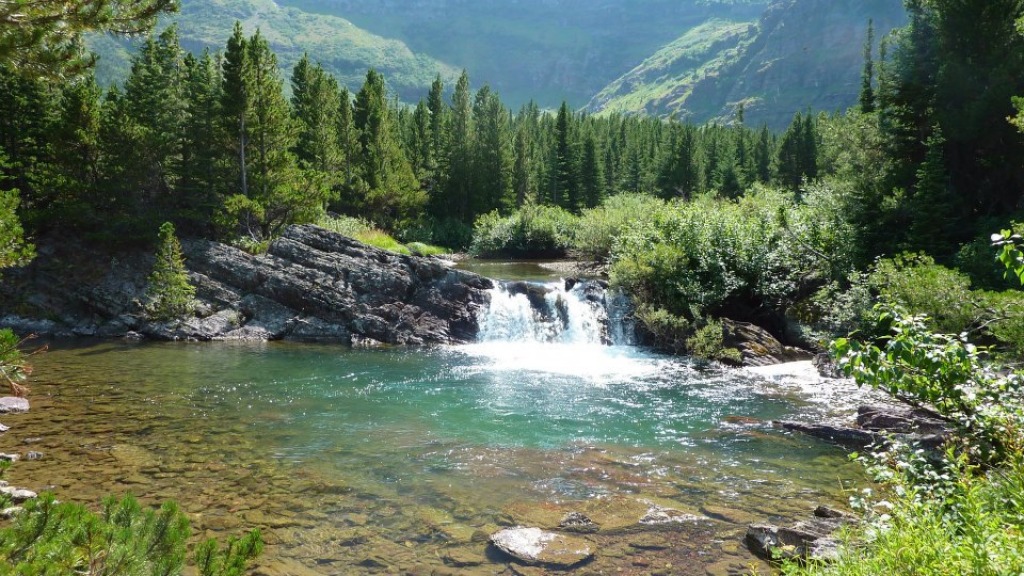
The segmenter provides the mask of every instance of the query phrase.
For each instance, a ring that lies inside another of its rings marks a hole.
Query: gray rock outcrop
[[[137,334],[156,339],[281,339],[398,344],[460,343],[474,340],[478,331],[477,310],[487,303],[491,281],[475,274],[453,269],[440,260],[400,255],[374,248],[313,225],[290,226],[269,248],[267,254],[253,255],[228,245],[202,240],[183,241],[186,264],[197,298],[196,316],[178,322],[162,323],[147,321],[142,305],[151,258],[134,253],[108,263],[97,256],[89,282],[81,272],[72,280],[53,263],[62,255],[42,252],[28,272],[10,274],[13,278],[0,293],[8,293],[21,287],[21,307],[33,313],[15,315],[6,307],[0,311],[3,325],[43,335],[122,336]]]

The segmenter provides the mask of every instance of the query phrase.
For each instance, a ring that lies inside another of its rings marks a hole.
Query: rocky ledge
[[[933,450],[941,447],[952,432],[951,425],[933,412],[923,408],[904,406],[882,405],[863,405],[858,408],[856,424],[851,426],[789,421],[774,421],[773,425],[789,431],[798,432],[833,442],[848,448],[859,449],[869,445],[885,443],[891,439]]]
[[[0,324],[21,332],[52,336],[139,336],[168,340],[263,339],[326,340],[351,344],[371,343],[406,344],[458,343],[472,341],[478,332],[477,310],[487,302],[491,281],[475,274],[456,270],[437,259],[399,255],[367,246],[344,236],[310,225],[290,226],[269,248],[267,254],[253,255],[224,244],[199,239],[182,243],[190,279],[197,291],[196,317],[173,323],[156,323],[146,319],[142,304],[152,257],[135,253],[112,259],[107,255],[87,255],[41,246],[39,258],[24,270],[8,272],[0,292],[6,302],[0,310]]]

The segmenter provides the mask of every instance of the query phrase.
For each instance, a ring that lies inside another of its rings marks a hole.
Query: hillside
[[[601,89],[676,38],[714,18],[741,21],[755,21],[768,3],[762,0],[529,0],[279,0],[279,4],[314,13],[342,16],[373,33],[402,40],[413,52],[429,54],[442,61],[467,69],[475,87],[487,83],[510,105],[518,106],[532,99],[544,107],[555,108],[565,99],[572,107],[582,107]]]
[[[855,103],[859,92],[863,62],[862,52],[868,20],[874,19],[876,41],[907,21],[901,0],[778,0],[767,9],[755,26],[747,29],[739,22],[709,22],[703,28],[706,32],[690,31],[599,92],[587,107],[594,112],[613,111],[685,117],[698,121],[731,118],[740,102],[744,103],[747,122],[757,125],[763,122],[776,129],[784,127],[796,112],[807,109],[831,111],[845,109]]]
[[[280,5],[272,0],[183,0],[180,12],[164,23],[177,22],[183,48],[198,52],[207,47],[213,50],[222,50],[236,20],[241,21],[247,33],[252,33],[258,26],[277,55],[282,68],[288,72],[305,51],[352,89],[357,89],[362,85],[367,69],[372,67],[383,73],[391,89],[406,101],[414,101],[424,94],[437,74],[453,80],[460,70],[422,53],[414,52],[402,41],[373,34],[340,17],[306,13],[301,10]],[[127,51],[121,43],[104,37],[91,39],[91,47],[102,55],[97,73],[102,82],[123,78],[127,70]]]

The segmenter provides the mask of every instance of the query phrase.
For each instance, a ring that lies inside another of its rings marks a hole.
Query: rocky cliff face
[[[404,256],[379,250],[314,226],[293,226],[272,244],[267,254],[255,255],[209,240],[184,242],[187,267],[198,298],[197,316],[176,324],[148,322],[141,304],[151,259],[137,253],[108,261],[91,258],[89,264],[69,263],[59,250],[46,248],[28,269],[10,272],[1,287],[0,324],[20,331],[47,335],[120,336],[133,332],[158,339],[274,339],[329,340],[348,344],[370,342],[400,344],[460,343],[474,340],[478,330],[476,311],[487,303],[491,281],[475,274],[452,269],[439,260]]]

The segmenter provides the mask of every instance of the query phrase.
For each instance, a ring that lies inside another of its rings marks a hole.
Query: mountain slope
[[[383,73],[390,87],[404,100],[414,101],[426,93],[437,74],[449,79],[455,78],[460,70],[427,55],[414,52],[403,42],[369,33],[340,17],[306,13],[298,9],[282,7],[272,0],[183,0],[179,13],[167,19],[163,24],[177,23],[183,48],[197,52],[203,49],[222,50],[236,20],[241,21],[247,34],[251,34],[258,27],[275,52],[286,75],[304,52],[308,52],[313,60],[320,62],[344,84],[355,90],[363,84],[367,68],[372,67]],[[120,44],[108,38],[94,38],[90,45],[102,55],[97,76],[108,81],[124,77],[127,67],[124,61],[127,54]]]
[[[777,0],[764,13],[757,25],[755,35],[748,37],[737,36],[732,43],[724,42],[721,51],[696,69],[686,59],[687,53],[663,49],[670,56],[677,54],[683,65],[653,57],[603,90],[587,107],[594,112],[619,110],[686,117],[696,121],[726,120],[732,117],[739,103],[744,103],[746,122],[757,125],[763,122],[776,129],[785,127],[796,112],[809,109],[831,111],[845,109],[855,104],[859,93],[863,60],[862,53],[868,20],[873,18],[876,40],[907,21],[901,0]],[[638,85],[648,91],[652,83],[658,83],[657,93],[639,108],[632,87]],[[662,69],[691,66],[690,72],[663,78]]]
[[[310,12],[343,16],[359,26],[378,34],[400,39],[414,50],[467,69],[475,87],[487,83],[510,105],[517,106],[533,99],[543,107],[555,108],[565,99],[573,108],[585,105],[598,91],[686,31],[715,18],[738,21],[755,21],[768,4],[765,0],[537,0],[277,0],[282,4]]]
[[[704,78],[730,63],[729,57],[735,58],[756,35],[756,22],[736,22],[714,19],[690,30],[684,35],[662,48],[628,73],[614,81],[598,93],[587,106],[591,109],[606,112],[662,114],[683,109],[694,87]]]

